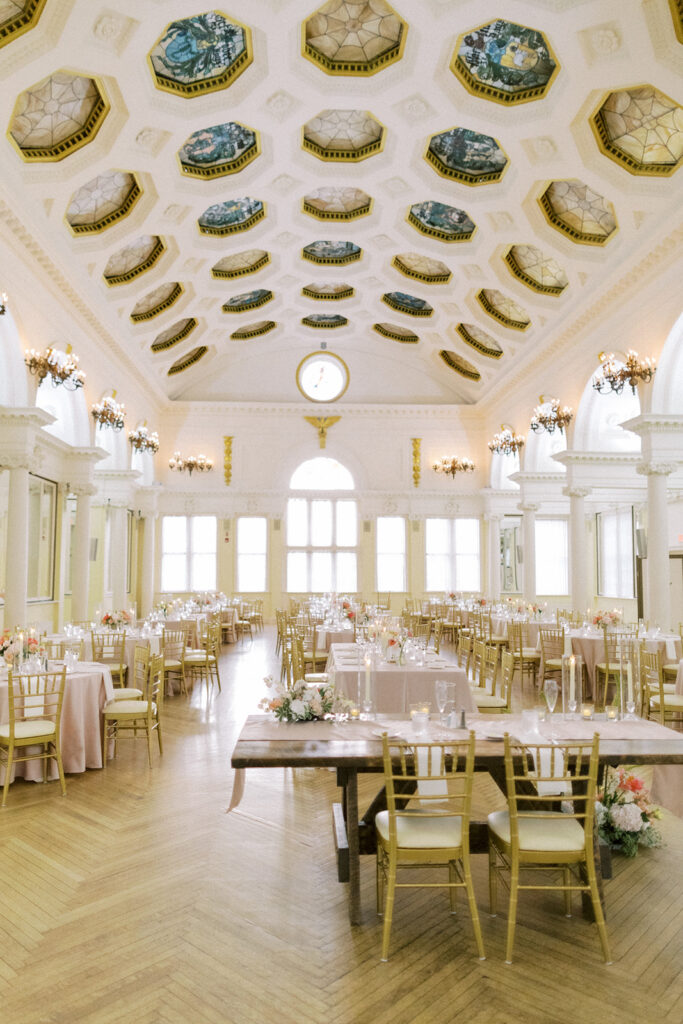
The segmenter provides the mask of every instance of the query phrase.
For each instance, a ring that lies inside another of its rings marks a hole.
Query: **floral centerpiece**
[[[347,619],[352,623],[356,617],[356,613],[351,604],[349,600],[342,600],[342,613],[343,617]]]
[[[410,630],[388,630],[386,634],[386,642],[385,657],[387,662],[397,662],[400,664],[403,657],[404,649],[407,640],[413,637]]]
[[[342,696],[337,694],[332,683],[309,683],[302,679],[298,680],[289,688],[282,681],[276,682],[269,676],[263,679],[268,688],[275,691],[275,697],[264,697],[258,705],[262,710],[272,711],[278,721],[293,722],[319,720],[331,717],[336,713],[347,710],[352,704]]]
[[[483,598],[480,598],[476,599],[475,604],[482,608],[486,607],[487,603],[487,599],[482,597]]]
[[[600,627],[607,626],[607,627],[616,625],[622,620],[622,610],[614,609],[611,611],[602,611],[598,610],[593,617],[593,624]]]
[[[0,655],[9,666],[13,665],[16,660],[22,660],[40,652],[40,645],[36,637],[27,632],[5,630],[0,638]]]
[[[641,779],[623,767],[607,769],[604,787],[598,791],[596,810],[599,836],[607,845],[629,857],[635,857],[639,845],[657,847],[662,845],[662,835],[652,824],[654,820],[661,818],[661,811],[650,803],[649,793]]]
[[[119,610],[113,610],[104,614],[101,619],[101,624],[111,629],[118,629],[131,623],[131,617],[128,611],[123,609]]]
[[[526,603],[525,609],[528,615],[532,617],[540,616],[541,610],[540,604],[532,603]]]

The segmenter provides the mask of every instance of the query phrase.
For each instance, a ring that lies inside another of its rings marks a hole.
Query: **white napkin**
[[[666,640],[665,644],[666,656],[667,661],[672,662],[676,660],[676,643],[675,639],[671,638]]]

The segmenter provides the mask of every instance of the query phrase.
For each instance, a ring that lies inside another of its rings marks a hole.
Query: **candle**
[[[575,703],[575,668],[576,660],[574,655],[571,655],[569,659],[570,676],[569,687],[569,699],[571,703]]]
[[[594,705],[590,704],[582,704],[582,716],[584,720],[591,720],[593,717],[594,709]]]
[[[372,698],[371,689],[371,657],[367,654],[364,659],[365,671],[365,698],[368,703]]]
[[[629,703],[632,703],[634,701],[633,690],[633,672],[631,663],[629,662],[627,665],[627,698]]]

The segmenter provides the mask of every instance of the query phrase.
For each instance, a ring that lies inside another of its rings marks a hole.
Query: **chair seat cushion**
[[[539,651],[534,648],[528,647],[524,647],[522,650],[522,656],[523,660],[532,660],[536,661],[540,660],[541,655]],[[519,660],[520,656],[518,650],[511,651],[515,659]]]
[[[203,665],[207,663],[211,664],[215,664],[216,659],[214,655],[207,655],[206,652],[198,652],[191,655],[187,655],[185,658],[185,666],[190,666]]]
[[[459,847],[461,843],[462,830],[460,818],[447,815],[440,817],[425,816],[418,811],[405,815],[398,816],[396,820],[398,846],[402,848],[419,849],[446,849]],[[375,822],[378,833],[385,842],[389,842],[389,812],[385,809],[376,815]]]
[[[610,661],[608,670],[610,674],[614,673],[619,674],[621,670],[621,663],[611,662]],[[602,662],[596,664],[595,668],[604,674],[608,663]]]
[[[506,707],[507,703],[505,699],[494,695],[486,694],[478,694],[475,689],[473,696],[478,707],[484,707],[499,708]]]
[[[16,721],[14,733],[17,739],[23,739],[31,737],[48,737],[55,734],[55,723],[44,719],[36,718],[30,721]],[[0,724],[0,738],[8,739],[10,734],[10,728],[9,723]]]
[[[114,696],[114,700],[118,701],[133,699],[137,700],[143,697],[143,691],[137,688],[131,687],[121,687],[115,689]]]
[[[674,708],[683,710],[683,696],[675,693],[664,693],[664,706],[667,708]],[[660,697],[657,695],[650,698],[650,704],[655,707],[660,707]]]
[[[104,712],[105,716],[116,717],[129,715],[133,717],[146,717],[149,702],[145,700],[123,700],[111,702],[105,707]],[[156,710],[153,704],[152,711]]]
[[[308,672],[304,674],[304,681],[312,683],[324,683],[328,682],[329,678],[329,674],[325,672]]]
[[[520,817],[518,821],[519,827],[519,846],[522,851],[565,852],[582,851],[586,843],[584,830],[576,819],[568,816],[551,812],[540,812],[540,817],[528,818]],[[497,811],[488,815],[488,824],[490,831],[506,843],[510,845],[510,820],[508,811]]]
[[[181,661],[173,659],[164,659],[164,667],[165,671],[181,671],[183,663]]]
[[[679,666],[678,661],[673,663],[668,663],[663,665],[662,669],[665,674],[676,676],[678,672]]]

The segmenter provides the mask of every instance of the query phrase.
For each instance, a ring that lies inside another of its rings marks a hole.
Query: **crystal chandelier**
[[[143,452],[148,451],[154,454],[159,450],[159,438],[157,432],[149,432],[145,424],[129,432],[128,438],[133,448],[137,451]]]
[[[78,357],[69,352],[62,352],[48,347],[43,354],[34,349],[28,350],[25,355],[25,363],[31,373],[39,378],[38,387],[48,375],[54,387],[63,384],[68,390],[75,390],[83,386],[85,379],[85,374],[78,367]]]
[[[601,365],[599,370],[593,376],[592,385],[595,390],[602,394],[616,393],[620,395],[626,384],[630,386],[634,395],[639,383],[649,383],[652,379],[656,369],[651,359],[641,360],[635,351],[629,350],[626,354],[626,359],[624,363],[613,354],[600,353],[599,357]]]
[[[475,464],[468,459],[454,456],[452,457],[443,457],[440,461],[433,464],[433,470],[438,473],[443,473],[454,477],[459,472],[466,472],[475,470]]]
[[[546,400],[540,395],[540,404],[534,409],[530,424],[530,429],[537,433],[545,431],[552,434],[557,429],[562,433],[573,418],[573,409],[567,406],[561,407],[558,399],[553,398]]]
[[[109,427],[117,432],[124,428],[125,406],[115,401],[115,393],[111,396],[104,397],[100,402],[93,405],[91,411],[93,417],[100,427]]]
[[[183,472],[186,471],[191,475],[195,470],[199,472],[211,471],[213,468],[213,461],[207,458],[202,454],[195,456],[181,457],[180,452],[174,452],[169,462],[169,468],[173,471]]]
[[[519,435],[514,432],[513,428],[502,423],[500,432],[494,435],[493,439],[487,443],[491,452],[506,455],[518,453],[525,444],[525,439],[524,435]]]

